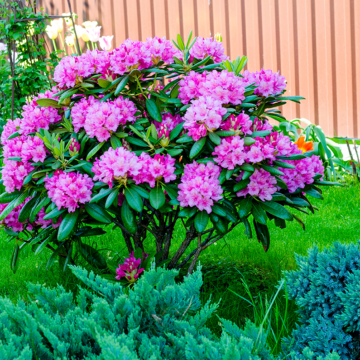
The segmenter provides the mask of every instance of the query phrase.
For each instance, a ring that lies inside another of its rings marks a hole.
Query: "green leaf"
[[[173,200],[177,199],[178,195],[178,190],[175,189],[169,185],[164,185],[164,188],[167,193],[172,200]]]
[[[250,172],[254,172],[255,171],[255,167],[253,165],[246,163],[245,163],[239,167],[241,168],[239,169]]]
[[[159,122],[163,121],[162,120],[162,117],[160,112],[154,101],[150,99],[146,99],[146,107],[149,114],[153,119]]]
[[[163,189],[160,187],[162,186],[157,186],[150,191],[150,202],[151,206],[157,209],[161,208],[165,203],[165,195]]]
[[[45,215],[43,219],[46,220],[52,219],[59,216],[60,215],[66,211],[65,209],[58,210],[56,207],[55,209],[50,212],[49,213]]]
[[[315,185],[326,186],[345,186],[340,183],[336,182],[324,181],[315,181],[314,183]]]
[[[126,138],[126,142],[127,141],[131,144],[141,147],[148,147],[148,144],[147,144],[143,141],[135,137],[132,137],[130,136]]]
[[[270,236],[269,231],[267,226],[259,223],[254,220],[255,221],[253,221],[256,232],[257,238],[262,244],[265,252],[267,252],[269,248],[270,244]]]
[[[201,211],[200,213],[199,211],[195,217],[194,223],[195,227],[195,228],[199,233],[203,232],[206,228],[209,220],[209,216],[207,212],[205,211]]]
[[[221,234],[225,234],[228,230],[228,221],[224,218],[219,217],[217,222],[213,222],[214,228]]]
[[[184,122],[183,122],[179,124],[170,132],[170,140],[172,140],[176,138],[178,136],[179,136],[183,129]]]
[[[128,231],[128,232],[132,234],[136,233],[137,229],[136,219],[135,218],[132,211],[129,206],[127,200],[124,200],[124,201],[121,207],[121,218],[125,227]]]
[[[19,197],[20,193],[20,192],[9,193],[5,192],[0,195],[0,203],[3,204],[9,203],[18,197]]]
[[[13,271],[14,275],[17,269],[17,263],[18,257],[20,250],[18,243],[17,245],[16,243],[12,254],[11,263],[11,270]]]
[[[182,38],[180,34],[177,34],[177,42],[180,49],[183,50],[185,49],[185,46]]]
[[[252,213],[256,222],[257,222],[263,225],[266,225],[267,219],[268,218],[265,212],[261,206],[258,202],[253,202]]]
[[[250,182],[250,180],[248,179],[244,180],[242,180],[235,184],[233,190],[235,192],[241,191],[241,190],[245,189]]]
[[[105,89],[111,85],[111,82],[107,80],[100,78],[98,80],[98,84],[101,88]]]
[[[234,131],[228,131],[222,130],[224,131],[218,131],[215,133],[219,136],[224,137],[232,136],[236,134]]]
[[[315,198],[323,200],[323,196],[316,190],[312,188],[313,189],[303,190],[306,194],[307,194]],[[0,218],[1,220],[1,216]]]
[[[28,218],[29,220],[30,213],[37,200],[37,198],[32,198],[24,205],[20,212],[18,216],[18,221],[21,223],[25,222]]]
[[[194,31],[191,31],[188,37],[187,44],[186,43],[186,48],[190,48],[189,47],[191,40],[193,32]]]
[[[98,194],[95,195],[91,198],[90,203],[92,203],[97,202],[106,196],[111,192],[112,192],[112,189],[107,189],[101,188]]]
[[[112,219],[110,215],[101,207],[97,204],[93,203],[93,204],[88,203],[86,204],[85,205],[85,209],[88,214],[93,218],[98,221],[103,223],[108,224],[112,222]]]
[[[138,192],[139,195],[144,198],[149,199],[149,192],[140,186],[136,185],[132,185],[132,189],[133,189]]]
[[[112,189],[112,191],[109,195],[106,200],[105,207],[106,209],[109,208],[114,201],[118,196],[119,192],[120,189],[118,188],[114,188],[116,189]]]
[[[110,142],[113,149],[116,150],[117,148],[122,147],[122,144],[118,137],[114,135],[112,135],[110,139]]]
[[[262,131],[256,131],[251,134],[252,139],[253,138],[260,137],[264,137],[271,134],[271,131],[269,130],[266,130]]]
[[[191,159],[197,156],[200,152],[204,146],[206,141],[206,137],[204,137],[194,143],[190,151],[190,157]]]
[[[167,152],[170,156],[174,157],[182,153],[183,151],[183,149],[167,149]]]
[[[45,98],[41,98],[43,99],[37,99],[36,102],[40,107],[48,107],[59,108],[63,108],[64,106],[65,105],[60,105],[59,106],[58,101],[51,99]]]
[[[223,169],[220,174],[219,179],[219,184],[223,184],[226,179],[227,169]]]
[[[250,214],[250,213],[252,209],[252,197],[248,197],[244,199],[243,199],[239,202],[239,206],[238,213],[240,218],[243,218]]]
[[[128,203],[131,208],[140,213],[143,207],[143,202],[141,197],[138,192],[130,187],[129,187],[125,189],[125,196]]]
[[[10,214],[13,209],[19,205],[24,202],[25,198],[28,196],[28,192],[24,192],[18,196],[7,205],[0,215],[0,220],[3,220]]]
[[[216,145],[220,145],[221,143],[221,138],[216,133],[210,132],[209,135],[210,140]]]
[[[21,135],[21,134],[18,133],[20,132],[16,132],[12,134],[6,139],[9,140],[15,138]]]
[[[241,220],[243,223],[245,228],[245,232],[244,232],[246,236],[247,236],[249,240],[250,239],[252,238],[252,232],[250,224],[247,217],[242,218]]]
[[[16,162],[22,161],[22,158],[20,157],[8,157],[7,160],[18,161]]]
[[[81,242],[79,242],[79,251],[80,253],[87,262],[93,266],[99,269],[106,269],[107,265],[106,261],[99,251],[87,244],[85,244]]]
[[[247,146],[249,146],[255,143],[257,141],[253,138],[249,137],[245,137],[244,140],[244,144]]]
[[[46,266],[47,270],[49,270],[53,264],[55,260],[61,249],[66,242],[67,241],[64,241],[60,243],[60,244],[57,248],[52,254],[49,259]]]
[[[268,172],[272,175],[276,175],[280,176],[284,175],[284,173],[276,168],[268,165],[263,164],[263,165],[260,166],[264,169],[264,170]]]
[[[36,255],[40,254],[46,247],[47,244],[51,241],[52,241],[55,235],[55,231],[54,233],[50,234],[43,242],[36,247],[35,254]]]
[[[88,160],[98,152],[102,147],[105,143],[105,141],[101,143],[100,143],[93,148],[88,154],[86,158],[86,160]]]
[[[293,217],[291,213],[283,206],[275,202],[264,202],[262,203],[261,204],[262,208],[269,213],[277,217],[288,221],[292,221]]]
[[[184,135],[178,139],[177,138],[176,143],[182,143],[193,142],[193,139],[189,136],[186,134]]]
[[[212,211],[216,214],[223,217],[226,217],[227,213],[222,206],[218,205],[219,204],[214,204],[212,207]]]
[[[290,169],[294,169],[297,167],[293,165],[285,162],[279,161],[274,161],[273,163],[279,167]]]
[[[300,160],[305,158],[307,157],[302,154],[293,154],[295,155],[285,156],[276,156],[277,159],[284,160]]]
[[[178,215],[180,217],[190,217],[190,218],[197,212],[197,208],[195,207],[186,207],[182,209],[181,209]]]

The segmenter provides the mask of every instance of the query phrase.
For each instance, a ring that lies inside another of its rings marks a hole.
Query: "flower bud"
[[[126,138],[121,138],[121,142],[123,147],[127,150],[131,151],[131,149],[130,144],[124,139]]]
[[[102,50],[106,50],[108,51],[110,50],[112,45],[111,44],[112,40],[114,36],[104,36],[100,38],[99,39],[99,44],[102,49]]]
[[[214,37],[217,42],[222,42],[223,38],[222,40],[222,36],[221,33],[216,33]]]
[[[75,138],[71,138],[71,141],[69,149],[69,153],[71,157],[72,157],[78,154],[80,150],[80,145],[78,141],[77,142]]]
[[[162,123],[159,132],[159,137],[165,136],[161,139],[160,143],[162,147],[167,147],[169,145],[170,139],[169,131],[166,125]]]

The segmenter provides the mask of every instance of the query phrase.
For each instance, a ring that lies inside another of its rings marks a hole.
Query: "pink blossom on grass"
[[[196,206],[200,211],[204,210],[208,213],[211,213],[213,204],[223,198],[222,194],[223,190],[219,183],[219,176],[221,171],[220,167],[211,162],[204,164],[194,163],[185,165],[183,176],[181,178],[181,183],[177,186],[180,189],[178,199],[181,207],[191,207]]]
[[[129,257],[125,259],[124,263],[121,266],[119,263],[119,267],[116,270],[116,279],[120,281],[123,277],[124,278],[130,283],[135,283],[138,279],[139,275],[144,271],[144,268],[139,268],[139,267],[141,263],[142,259],[136,259],[134,256],[134,251],[129,254]],[[147,258],[148,254],[143,253],[143,259],[145,260]]]

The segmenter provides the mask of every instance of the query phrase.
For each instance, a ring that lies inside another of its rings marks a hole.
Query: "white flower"
[[[6,44],[0,42],[0,52],[7,51],[7,47]]]
[[[69,16],[64,18],[64,19],[67,26],[72,26],[71,14],[70,13],[62,13],[62,16]],[[78,16],[74,13],[73,14],[72,13],[73,17],[74,22]]]
[[[70,35],[65,37],[65,42],[68,46],[73,47],[75,43],[75,39],[74,35]]]
[[[112,46],[111,43],[114,36],[113,35],[111,36],[104,36],[100,38],[99,39],[99,44],[103,51],[104,50],[110,50]]]
[[[58,33],[61,33],[63,30],[63,19],[60,19],[56,20],[52,20],[51,23],[51,27],[52,27],[57,30]]]
[[[97,21],[84,21],[82,25],[86,28],[93,28],[97,27],[98,23]]]
[[[48,25],[45,30],[47,34],[50,38],[50,39],[55,40],[57,38],[58,34],[57,29],[52,26]]]
[[[86,31],[87,33],[91,42],[98,42],[100,37],[100,32],[101,26],[95,26],[97,27],[87,28]]]

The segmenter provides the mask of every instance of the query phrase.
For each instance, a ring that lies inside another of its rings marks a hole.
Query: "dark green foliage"
[[[25,303],[21,300],[15,305],[8,299],[0,298],[0,359],[18,359],[150,359],[234,359],[273,360],[266,344],[266,335],[248,320],[243,330],[228,320],[220,319],[222,330],[220,339],[205,326],[208,320],[218,308],[218,304],[205,303],[202,307],[199,296],[202,283],[202,276],[199,269],[180,283],[174,283],[179,271],[153,268],[142,276],[132,289],[122,287],[119,283],[106,280],[78,267],[71,267],[72,272],[92,290],[81,288],[75,302],[71,292],[66,292],[62,285],[52,290],[38,285],[28,284],[28,290],[34,300]]]
[[[316,247],[309,250],[308,257],[297,256],[297,262],[300,270],[285,273],[287,284],[287,290],[290,298],[294,299],[299,307],[300,323],[293,332],[293,339],[285,339],[283,349],[286,353],[292,351],[298,356],[305,347],[309,347],[316,356],[323,355],[336,350],[342,359],[357,359],[360,354],[360,339],[359,335],[360,325],[360,243],[347,245],[335,243],[333,247],[322,252]]]

